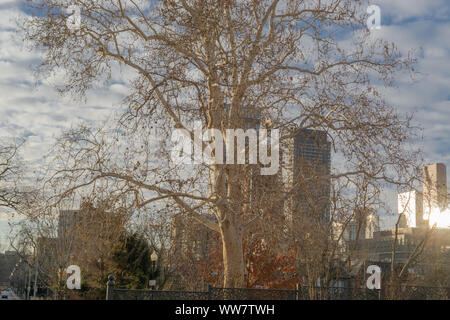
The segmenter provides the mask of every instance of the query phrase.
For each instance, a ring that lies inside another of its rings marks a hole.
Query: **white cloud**
[[[443,18],[448,17],[449,8],[448,7],[448,0],[378,0],[374,0],[369,3],[379,5],[382,9],[382,15],[386,14],[393,17],[394,23],[398,23],[407,19],[416,18],[424,18],[428,17]]]
[[[104,119],[117,107],[127,92],[127,88],[123,83],[123,79],[129,79],[131,75],[125,72],[116,74],[113,78],[114,84],[109,87],[94,90],[88,93],[87,103],[81,103],[59,96],[54,89],[52,85],[61,83],[62,75],[50,77],[39,83],[33,75],[33,69],[41,59],[41,54],[35,51],[31,52],[18,40],[15,31],[14,18],[24,14],[19,11],[16,1],[1,2],[0,7],[0,133],[0,137],[22,137],[28,140],[23,151],[23,158],[32,163],[39,162],[62,129],[70,127],[74,122],[98,120]]]

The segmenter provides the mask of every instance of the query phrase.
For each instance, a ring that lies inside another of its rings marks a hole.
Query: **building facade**
[[[448,202],[447,197],[447,183],[446,166],[442,163],[436,163],[427,166],[423,168],[423,189],[424,217],[427,221],[431,212],[432,214],[433,209],[437,208],[441,211],[447,209]]]
[[[311,130],[302,130],[295,135],[287,144],[287,151],[284,156],[286,172],[285,179],[285,189],[292,194],[286,202],[285,208],[286,214],[289,220],[294,221],[298,215],[309,216],[314,219],[323,223],[328,223],[330,218],[330,197],[331,181],[330,177],[331,167],[331,146],[325,131]]]

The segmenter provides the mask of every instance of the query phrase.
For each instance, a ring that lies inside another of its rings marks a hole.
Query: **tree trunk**
[[[237,227],[226,220],[221,226],[221,230],[223,249],[224,275],[224,288],[240,288],[244,287],[244,273],[243,242],[243,234],[239,227]]]

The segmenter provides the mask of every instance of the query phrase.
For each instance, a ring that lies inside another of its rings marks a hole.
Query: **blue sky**
[[[15,34],[14,18],[25,14],[20,11],[20,0],[0,0],[0,137],[24,137],[27,141],[22,153],[23,158],[31,164],[38,165],[60,131],[80,121],[95,121],[104,120],[112,111],[117,109],[127,90],[123,80],[127,75],[121,74],[108,86],[91,91],[88,95],[86,103],[75,102],[57,95],[52,86],[58,82],[58,76],[36,83],[33,73],[33,68],[41,58],[40,52],[28,52]],[[442,162],[450,167],[450,0],[374,0],[369,3],[381,6],[382,28],[375,31],[377,36],[396,42],[399,48],[406,53],[410,48],[415,48],[420,59],[417,69],[421,74],[415,83],[411,83],[408,78],[399,78],[398,87],[386,92],[387,99],[402,112],[416,112],[416,122],[424,128],[423,148],[428,162]],[[7,231],[7,215],[0,212],[0,243],[4,238]]]

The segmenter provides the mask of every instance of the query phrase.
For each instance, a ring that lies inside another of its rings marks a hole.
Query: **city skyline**
[[[9,0],[0,4],[0,66],[2,70],[0,77],[0,121],[0,137],[13,137],[26,139],[22,153],[23,159],[33,167],[37,167],[61,130],[81,121],[92,123],[104,120],[120,107],[120,101],[127,94],[126,80],[133,76],[125,70],[119,76],[113,77],[107,86],[92,90],[88,93],[87,102],[74,102],[69,98],[61,99],[53,88],[53,84],[58,84],[60,80],[56,74],[45,81],[35,82],[32,71],[42,57],[40,53],[28,51],[14,33],[16,28],[14,18],[28,14],[22,9],[21,1]],[[446,84],[450,78],[450,51],[449,44],[442,40],[450,38],[450,24],[449,11],[444,0],[422,1],[399,0],[394,2],[385,0],[373,1],[381,7],[382,21],[381,29],[374,31],[374,35],[396,42],[402,52],[415,47],[419,60],[417,71],[421,72],[416,83],[411,84],[407,78],[400,78],[397,89],[390,89],[383,92],[388,100],[402,112],[417,112],[415,122],[424,128],[424,140],[417,143],[424,148],[427,163],[441,162],[450,167],[450,129],[448,122],[450,111],[450,98]],[[0,210],[0,243],[8,230],[7,222],[8,216]],[[396,196],[386,195],[387,202],[394,208],[396,207]]]
[[[383,300],[450,299],[450,175],[450,91],[450,6],[447,0],[262,0],[175,0],[171,1],[149,0],[3,0],[0,5],[0,266],[0,298],[4,300],[180,300]]]

